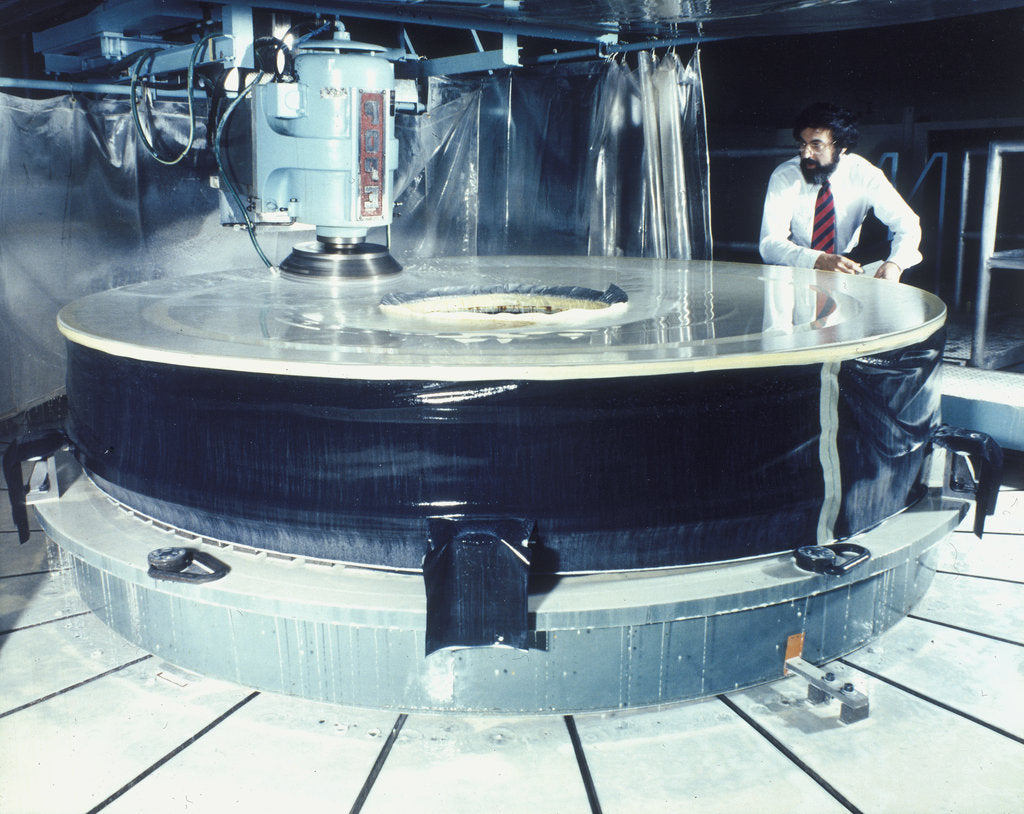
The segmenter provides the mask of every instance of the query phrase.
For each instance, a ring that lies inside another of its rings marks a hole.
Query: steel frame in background
[[[990,369],[1012,365],[1019,359],[995,357],[986,353],[986,343],[991,277],[991,271],[995,268],[1024,271],[1024,249],[1015,249],[996,251],[995,246],[997,234],[1000,195],[1002,183],[1002,158],[1005,153],[1024,153],[1024,142],[997,141],[990,143],[989,148],[979,254],[978,283],[976,300],[973,342],[970,364],[975,367]]]

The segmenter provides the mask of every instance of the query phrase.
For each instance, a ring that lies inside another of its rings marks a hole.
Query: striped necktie
[[[834,204],[829,182],[825,180],[818,193],[816,202],[811,249],[831,253],[836,253],[836,230]]]

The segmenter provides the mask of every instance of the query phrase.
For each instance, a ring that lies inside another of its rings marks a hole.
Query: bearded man
[[[905,270],[921,261],[919,250],[921,232],[919,219],[880,170],[862,157],[850,152],[856,145],[859,133],[855,119],[851,113],[830,103],[815,103],[800,113],[793,128],[798,155],[777,167],[771,175],[764,205],[759,247],[764,263],[859,274],[866,273],[862,265],[848,256],[860,241],[861,227],[869,209],[893,234],[888,254],[875,273],[875,277],[897,281]]]

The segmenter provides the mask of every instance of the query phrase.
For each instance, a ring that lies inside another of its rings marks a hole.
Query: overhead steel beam
[[[36,52],[64,52],[77,47],[102,34],[113,32],[124,35],[124,30],[153,31],[192,20],[200,21],[205,18],[201,4],[185,0],[163,3],[157,6],[147,0],[131,0],[120,4],[106,3],[82,17],[33,34],[33,44]]]
[[[503,50],[490,50],[428,60],[412,60],[402,63],[402,75],[411,78],[419,78],[435,76],[447,76],[507,68],[509,64],[505,62],[505,54]]]
[[[482,2],[434,4],[427,6],[415,0],[394,0],[384,3],[378,0],[326,0],[316,3],[293,0],[240,0],[201,5],[190,0],[163,0],[156,11],[149,0],[130,0],[124,3],[109,2],[82,18],[35,35],[36,50],[57,49],[86,30],[89,37],[103,30],[123,30],[127,25],[134,26],[154,17],[172,18],[180,23],[182,19],[204,20],[204,5],[222,6],[226,17],[231,9],[265,8],[272,10],[411,23],[430,26],[467,29],[581,42],[617,42],[617,24],[611,21],[586,24],[555,23],[520,16],[516,6],[507,6],[501,2]]]
[[[80,18],[33,35],[35,50],[44,54],[48,72],[71,74],[102,68],[147,48],[165,48],[147,68],[147,72],[162,73],[184,69],[189,57],[180,54],[189,47],[163,42],[160,37],[161,30],[187,21],[220,20],[225,37],[218,38],[211,58],[238,66],[252,64],[253,27],[251,10],[261,3],[257,0],[221,3],[213,10],[189,0],[167,0],[156,9],[146,0],[129,0],[119,3],[111,1]],[[565,41],[590,42],[601,48],[616,44],[617,36],[605,22],[586,26],[553,24],[520,18],[516,0],[491,3],[475,2],[440,8],[402,0],[389,3],[349,0],[312,6],[300,0],[281,0],[272,4],[276,11],[323,14],[501,33],[502,50],[452,57],[418,66],[416,73],[423,76],[490,70],[519,65],[519,34]]]
[[[618,41],[617,24],[608,21],[589,25],[558,24],[518,16],[515,11],[506,9],[501,2],[491,3],[473,2],[457,8],[439,8],[437,4],[426,7],[415,0],[393,0],[387,3],[370,0],[344,0],[321,2],[315,6],[294,0],[275,0],[271,5],[278,11],[316,12],[346,17],[380,20],[450,28],[475,29],[483,31],[568,41],[614,43]],[[264,7],[267,3],[256,0],[242,0],[237,4],[252,7]]]
[[[128,95],[130,91],[130,86],[105,83],[73,82],[67,81],[28,79],[9,77],[0,77],[0,88],[13,88],[48,91],[72,94],[81,93],[92,93],[108,95]],[[175,89],[151,88],[150,92],[154,97],[171,98],[187,98],[187,89]]]

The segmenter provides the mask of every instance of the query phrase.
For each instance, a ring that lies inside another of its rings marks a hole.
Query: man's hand
[[[821,253],[815,261],[814,269],[840,272],[850,274],[863,274],[863,270],[860,264],[841,255],[825,253]]]
[[[880,266],[875,275],[876,278],[889,280],[895,282],[899,282],[902,271],[898,265],[890,261],[886,261]]]

